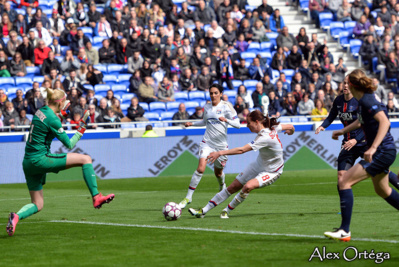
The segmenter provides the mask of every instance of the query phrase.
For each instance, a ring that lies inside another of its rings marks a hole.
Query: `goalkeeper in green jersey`
[[[86,109],[83,117],[80,121],[79,127],[77,131],[70,140],[64,131],[60,119],[65,118],[68,113],[69,102],[66,98],[65,92],[57,89],[47,89],[47,100],[48,106],[43,107],[36,112],[32,120],[28,139],[26,143],[25,154],[23,161],[23,168],[32,203],[23,206],[17,213],[11,212],[7,226],[7,232],[11,237],[14,233],[18,221],[28,217],[36,213],[42,209],[44,201],[43,196],[43,186],[46,180],[46,174],[50,172],[55,173],[73,167],[82,166],[83,175],[87,186],[92,196],[94,208],[100,208],[105,203],[112,201],[114,194],[103,196],[98,192],[97,187],[96,176],[92,164],[91,156],[74,153],[51,154],[49,149],[54,138],[60,140],[68,149],[72,149],[80,139],[84,133],[86,129],[89,113]]]

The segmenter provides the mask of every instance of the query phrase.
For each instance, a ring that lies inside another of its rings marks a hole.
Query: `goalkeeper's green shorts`
[[[67,153],[62,153],[60,154],[47,154],[43,156],[36,158],[24,158],[23,163],[23,168],[25,175],[26,182],[28,187],[29,191],[38,191],[42,190],[43,186],[46,182],[46,174],[50,172],[51,173],[57,173],[62,170],[65,170],[66,166]]]

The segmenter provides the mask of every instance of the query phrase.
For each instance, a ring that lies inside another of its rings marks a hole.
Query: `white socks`
[[[223,202],[231,195],[227,190],[226,188],[215,195],[203,209],[203,213],[207,213],[210,210]]]
[[[203,174],[198,172],[197,173],[197,169],[192,176],[188,191],[186,197],[187,199],[192,200],[192,198],[193,194],[201,179]]]
[[[220,186],[221,185],[222,186],[225,182],[225,174],[223,171],[221,177],[218,177],[216,176],[217,179]]]

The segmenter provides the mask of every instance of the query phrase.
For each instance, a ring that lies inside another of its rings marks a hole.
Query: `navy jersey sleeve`
[[[366,97],[363,97],[362,99],[362,103],[363,109],[373,117],[379,112],[381,111],[385,111],[384,104],[383,104],[379,101],[376,99],[374,94],[371,94]]]
[[[326,129],[326,128],[330,126],[333,121],[334,121],[338,114],[337,102],[338,97],[334,100],[333,105],[328,116],[323,122],[321,126]]]

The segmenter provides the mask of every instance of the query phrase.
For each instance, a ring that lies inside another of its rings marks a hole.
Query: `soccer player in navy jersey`
[[[358,69],[351,72],[348,76],[348,80],[349,88],[352,94],[358,101],[358,117],[353,123],[340,130],[334,131],[332,137],[336,141],[340,135],[344,135],[362,127],[368,148],[364,153],[363,160],[348,170],[343,177],[338,183],[342,219],[341,226],[333,231],[324,233],[325,236],[332,239],[349,242],[352,236],[349,230],[354,199],[353,197],[352,186],[363,180],[371,177],[374,186],[375,192],[395,208],[399,210],[399,193],[390,187],[388,179],[389,168],[395,160],[396,156],[396,150],[393,137],[390,133],[390,122],[388,118],[386,107],[376,97],[374,93],[376,88],[373,84],[371,79],[362,71]]]
[[[358,104],[358,100],[354,98],[349,89],[348,80],[348,75],[344,80],[343,93],[334,100],[332,108],[328,116],[316,130],[315,133],[318,134],[328,128],[338,115],[341,122],[345,127],[357,120]],[[363,130],[359,128],[345,134],[343,139],[340,153],[338,157],[338,181],[342,180],[343,177],[347,170],[351,168],[359,157],[363,157],[364,152],[366,152],[368,148],[366,142]],[[399,180],[397,175],[393,172],[389,172],[389,182],[399,190]]]

